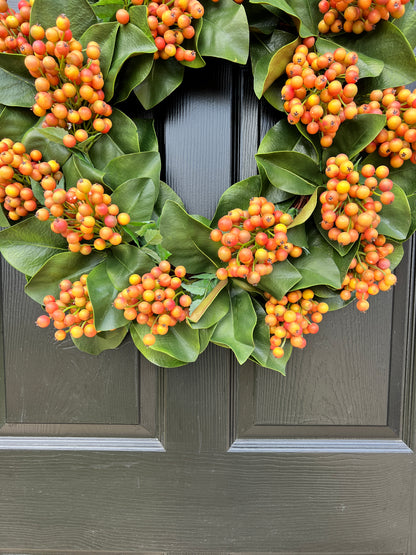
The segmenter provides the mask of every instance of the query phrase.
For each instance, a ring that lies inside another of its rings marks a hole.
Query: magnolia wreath
[[[26,294],[44,307],[36,323],[42,328],[53,327],[57,342],[69,337],[79,349],[93,355],[118,346],[129,332],[138,350],[157,366],[174,367],[195,361],[210,342],[233,350],[240,365],[247,360],[283,373],[293,348],[303,349],[328,310],[339,309],[354,301],[358,311],[366,312],[373,296],[390,289],[397,282],[393,271],[403,256],[403,243],[416,231],[416,95],[410,84],[416,80],[416,13],[410,0],[244,0],[244,4],[228,0],[20,0],[16,10],[0,0],[0,251],[8,263],[27,276]],[[131,119],[122,109],[124,100],[135,97],[145,110],[153,109],[182,83],[184,71],[197,71],[211,56],[244,65],[250,57],[255,96],[265,98],[276,110],[276,125],[265,134],[256,156],[258,174],[226,188],[212,219],[188,215],[179,196],[160,177],[161,161],[151,119]]]

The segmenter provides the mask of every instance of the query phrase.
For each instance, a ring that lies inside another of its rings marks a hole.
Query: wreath
[[[416,14],[409,0],[248,0],[243,4],[227,0],[66,0],[20,0],[16,11],[0,0],[0,251],[8,263],[27,276],[26,294],[44,307],[36,325],[54,328],[58,342],[69,336],[79,349],[93,355],[118,346],[129,332],[138,350],[154,364],[170,368],[195,361],[210,342],[231,349],[241,365],[247,360],[283,373],[293,348],[304,348],[328,310],[340,309],[355,300],[357,309],[365,313],[373,296],[390,289],[397,282],[393,271],[403,256],[403,243],[416,231],[416,94],[409,86],[416,78]],[[160,178],[161,162],[152,120],[129,117],[128,106],[138,101],[145,111],[155,107],[182,83],[184,72],[202,68],[211,56],[244,65],[250,56],[255,96],[264,97],[276,110],[276,124],[265,135],[256,154],[258,174],[226,188],[211,220],[188,214],[179,196]]]

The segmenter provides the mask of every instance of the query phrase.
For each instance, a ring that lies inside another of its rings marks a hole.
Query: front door
[[[284,376],[248,362],[241,368],[228,350],[211,346],[196,363],[176,369],[156,368],[139,356],[131,341],[95,357],[80,352],[69,342],[53,343],[48,333],[34,326],[40,308],[23,294],[24,279],[2,261],[2,422],[0,442],[0,552],[9,554],[134,553],[329,553],[416,553],[416,543],[413,528],[414,446],[414,243],[398,270],[399,284],[390,292],[378,296],[365,316],[352,307],[326,315],[321,330],[304,351],[294,354]],[[164,178],[184,200],[188,212],[211,216],[222,192],[232,183],[256,173],[254,157],[259,141],[273,122],[274,113],[254,99],[248,72],[211,60],[209,68],[187,78],[183,86],[154,112],[165,169]]]

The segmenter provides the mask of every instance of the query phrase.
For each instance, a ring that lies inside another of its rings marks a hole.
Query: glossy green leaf
[[[301,273],[296,269],[292,263],[287,260],[273,264],[273,272],[268,275],[262,276],[261,280],[258,286],[260,290],[268,292],[278,299],[280,299],[297,284],[298,284],[302,277]]]
[[[113,109],[111,117],[112,127],[107,135],[114,141],[124,154],[129,154],[139,152],[147,149],[140,149],[138,130],[134,121],[128,117],[125,113],[117,109]]]
[[[227,189],[222,195],[217,206],[216,211],[211,223],[212,228],[216,226],[219,219],[231,210],[235,208],[247,209],[251,198],[255,196],[259,196],[261,191],[261,183],[260,176],[256,175],[248,178],[233,185]]]
[[[89,150],[88,153],[90,159],[94,167],[98,170],[104,170],[108,160],[121,156],[125,153],[121,149],[111,137],[109,134],[103,134],[94,144]]]
[[[190,322],[191,327],[195,329],[205,329],[210,328],[213,326],[226,315],[229,309],[230,304],[229,293],[228,288],[223,288],[220,292],[215,298],[208,308],[197,322]]]
[[[155,130],[154,125],[154,120],[152,119],[134,118],[133,120],[136,126],[138,134],[139,140],[140,151],[159,151],[158,141]]]
[[[67,251],[67,243],[65,239],[59,235],[51,231],[49,222],[41,222],[34,216],[23,220],[12,226],[0,232],[0,251],[8,263],[19,271],[29,276],[33,276],[43,265],[50,257],[61,252]]]
[[[320,194],[324,188],[318,187],[310,197],[309,199],[299,212],[292,222],[287,228],[290,229],[300,225],[306,222],[310,218],[314,211],[318,202],[318,198]]]
[[[403,165],[399,168],[392,168],[387,162],[386,158],[381,157],[376,153],[372,153],[363,160],[362,164],[372,164],[376,167],[380,165],[387,165],[389,168],[389,178],[404,191],[408,195],[416,194],[415,166],[409,161],[405,161]]]
[[[316,300],[319,302],[324,301],[328,306],[330,311],[338,310],[346,306],[355,300],[355,296],[351,296],[350,300],[346,301],[343,301],[340,296],[340,291],[321,285],[312,288],[315,294],[314,300]]]
[[[159,152],[141,152],[139,153],[128,154],[109,161],[105,169],[104,180],[106,184],[114,190],[121,184],[132,179],[149,177],[153,180],[157,193],[160,185],[160,174],[161,164]]]
[[[93,306],[94,318],[94,323],[97,331],[107,331],[126,326],[127,322],[123,315],[123,310],[116,309],[112,304],[119,291],[114,287],[107,270],[107,260],[105,259],[88,273],[87,286],[91,302]]]
[[[264,154],[273,152],[286,151],[290,150],[301,153],[317,161],[317,153],[315,148],[311,142],[300,135],[296,126],[289,124],[286,118],[278,121],[265,135],[259,146],[257,154]]]
[[[116,188],[112,194],[112,202],[118,205],[120,211],[128,213],[134,222],[147,220],[151,218],[157,195],[154,183],[150,178],[135,178],[125,182]]]
[[[289,341],[287,342],[284,347],[285,356],[280,359],[274,356],[270,348],[270,329],[265,321],[266,313],[262,305],[253,298],[253,304],[257,317],[257,323],[254,332],[254,350],[251,356],[257,363],[263,367],[271,369],[285,375],[285,368],[292,352],[292,347]]]
[[[295,225],[295,227],[288,228],[287,233],[288,241],[293,244],[300,247],[307,249],[309,245],[307,233],[305,224]]]
[[[41,151],[43,156],[43,160],[55,160],[60,164],[61,168],[65,162],[73,153],[63,145],[51,142],[47,138],[42,132],[43,131],[40,127],[36,127],[28,130],[25,134],[22,141],[25,145],[27,151],[29,152],[34,149],[37,149]]]
[[[381,21],[376,24],[376,29],[370,33],[367,33],[364,40],[360,37],[349,34],[340,35],[336,37],[336,43],[350,50],[356,51],[358,55],[363,54],[381,61],[385,64],[382,72],[377,77],[369,78],[362,82],[360,78],[360,85],[365,86],[366,90],[380,89],[408,84],[414,81],[416,73],[416,61],[411,47],[402,32],[394,25],[387,21]]]
[[[188,363],[196,360],[199,354],[200,347],[199,340],[199,331],[192,329],[186,321],[175,324],[177,325],[170,327],[168,332],[165,336],[156,335],[156,343],[150,348],[152,350],[167,354],[171,357]],[[149,333],[149,327],[146,325],[137,325],[143,329],[144,333]]]
[[[117,348],[122,342],[128,331],[128,326],[127,326],[110,331],[105,331],[98,333],[94,338],[88,338],[84,336],[78,339],[71,338],[76,347],[81,351],[93,355],[97,355],[106,350]]]
[[[165,204],[160,219],[160,230],[164,238],[162,244],[162,246],[172,253],[169,259],[174,265],[185,265],[188,272],[195,274],[205,272],[215,273],[220,264],[217,255],[218,245],[210,239],[210,228],[199,222],[191,216],[187,214],[184,208],[169,199]]]
[[[405,15],[402,17],[393,21],[394,25],[399,28],[406,38],[413,49],[416,47],[416,12],[413,3],[407,3],[405,11]]]
[[[140,249],[133,245],[127,244],[122,244],[107,250],[107,264],[106,269],[109,277],[115,288],[120,291],[129,285],[129,276],[135,273],[142,274],[150,271],[154,264],[153,259]]]
[[[385,116],[380,114],[359,114],[354,119],[344,121],[340,127],[334,139],[332,146],[326,150],[326,158],[340,153],[344,153],[348,155],[350,160],[366,148],[369,144],[379,133],[384,128],[386,121]]]
[[[93,252],[87,256],[78,253],[74,253],[67,251],[52,256],[28,282],[25,289],[27,295],[42,305],[43,298],[49,294],[57,296],[59,292],[59,283],[64,279],[70,279],[72,282],[78,280],[82,274],[88,273],[105,258],[104,254]]]
[[[411,220],[410,227],[408,233],[408,238],[415,233],[416,229],[416,192],[415,194],[409,195],[407,198],[411,211]]]
[[[301,37],[307,37],[311,35],[317,35],[318,32],[317,27],[319,21],[322,17],[322,15],[317,8],[316,0],[269,0],[265,3],[264,0],[251,0],[251,2],[269,5],[279,9],[292,16],[293,16]]]
[[[112,60],[119,26],[118,22],[103,22],[90,26],[85,32],[79,40],[85,49],[88,43],[88,42],[95,41],[100,45],[100,68],[103,75],[104,81],[106,81],[107,76]]]
[[[270,181],[274,186],[287,192],[299,195],[311,195],[315,190],[316,186],[322,185],[323,176],[319,169],[318,165],[309,157],[298,152],[288,151],[282,151],[255,155],[257,163],[261,165]]]
[[[153,65],[151,70],[145,80],[134,89],[135,94],[145,109],[150,109],[157,105],[174,91],[182,82],[185,68],[174,59],[167,60],[156,60]]]
[[[115,92],[115,84],[117,76],[126,60],[141,54],[150,54],[155,52],[156,48],[148,28],[146,18],[146,6],[134,6],[129,9],[130,17],[130,22],[125,25],[117,24],[119,26],[113,56],[104,87],[105,98],[110,100]]]
[[[275,81],[264,93],[264,97],[267,101],[272,106],[277,110],[281,112],[285,112],[284,106],[284,102],[282,98],[281,91],[284,84],[287,76],[283,75]]]
[[[70,20],[72,33],[75,38],[81,37],[84,32],[91,26],[97,23],[97,18],[87,0],[65,0],[65,13]],[[41,23],[44,28],[55,26],[57,17],[63,12],[63,5],[55,0],[39,0],[32,5],[30,24]]]
[[[390,269],[393,271],[399,264],[403,258],[404,254],[404,250],[403,243],[392,240],[388,240],[394,246],[394,250],[395,251],[386,257],[390,260],[391,266],[390,264]]]
[[[321,209],[321,205],[319,201],[313,215],[313,219],[315,223],[315,226],[319,233],[332,249],[333,249],[342,257],[349,253],[354,246],[354,244],[352,243],[346,246],[342,245],[336,241],[332,240],[328,237],[328,231],[324,230],[320,225],[322,220]]]
[[[36,94],[36,90],[34,86],[34,81],[27,70],[24,64],[24,56],[19,54],[4,53],[0,53],[0,98],[3,105],[15,107],[30,107],[35,103],[34,98]]]
[[[141,84],[142,84],[149,75],[154,65],[154,59],[153,54],[146,54],[146,53],[127,59],[117,76],[115,87],[116,102],[120,102],[127,99],[132,91]]]
[[[91,7],[98,18],[103,22],[108,22],[116,17],[114,16],[118,10],[124,8],[124,4],[123,0],[98,0],[98,2],[93,3]]]
[[[253,352],[254,347],[253,332],[257,322],[257,317],[251,301],[250,295],[246,291],[232,286],[229,293],[229,309],[227,313],[218,323],[211,338],[212,342],[218,345],[227,347],[233,350],[239,364],[243,364]]]
[[[7,137],[15,141],[21,141],[23,136],[39,119],[33,114],[33,112],[26,109],[3,106],[0,110],[0,138]]]
[[[143,336],[149,332],[148,326],[138,324],[134,322],[130,327],[130,332],[135,345],[144,357],[154,364],[161,367],[172,368],[182,366],[188,364],[188,362],[180,360],[163,352],[155,350],[151,347],[145,346],[143,342]],[[157,339],[161,339],[160,335]]]
[[[389,205],[384,205],[380,213],[379,213],[381,220],[377,230],[380,233],[397,240],[403,240],[407,238],[409,229],[411,224],[411,211],[405,192],[397,185],[393,185],[392,191],[395,197],[393,203]]]
[[[78,180],[82,178],[89,179],[93,183],[103,183],[103,172],[94,167],[86,161],[82,160],[79,156],[73,154],[65,163],[62,167],[62,170],[65,177],[66,188],[75,187]]]
[[[300,39],[292,34],[279,30],[275,30],[270,36],[254,35],[251,42],[250,55],[254,80],[254,91],[259,100],[264,93],[276,79],[285,73],[286,65],[291,61],[296,46],[300,43]]]
[[[201,55],[225,59],[235,63],[246,64],[249,51],[249,29],[246,14],[243,6],[237,4],[231,0],[223,0],[220,2],[206,2],[204,5],[205,12],[204,12],[202,29],[198,41],[198,49]]]
[[[156,202],[154,208],[154,216],[156,219],[160,217],[164,206],[167,201],[170,200],[183,207],[184,205],[182,199],[175,192],[172,188],[162,181],[160,183],[159,194]]]

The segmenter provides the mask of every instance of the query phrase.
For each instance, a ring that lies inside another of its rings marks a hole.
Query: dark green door
[[[352,307],[326,316],[319,335],[311,339],[306,350],[293,356],[285,377],[249,363],[240,368],[228,350],[210,347],[195,364],[175,369],[158,369],[139,357],[131,342],[95,358],[77,351],[70,343],[55,344],[34,323],[40,308],[22,294],[24,280],[3,263],[2,281],[3,393],[0,447],[0,552],[9,554],[134,553],[361,553],[416,553],[413,523],[414,459],[411,449],[414,444],[414,246],[399,269],[399,283],[394,292],[378,296],[365,316]],[[154,113],[166,169],[165,180],[182,196],[190,213],[211,215],[222,191],[232,183],[256,172],[254,157],[259,141],[273,122],[273,113],[252,97],[249,74],[213,60],[208,70],[201,70]]]

